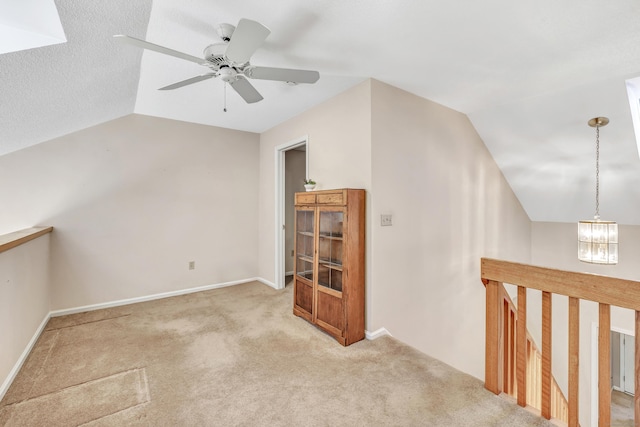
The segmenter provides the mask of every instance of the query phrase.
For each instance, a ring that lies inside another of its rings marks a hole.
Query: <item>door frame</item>
[[[284,278],[285,270],[284,246],[285,235],[285,152],[305,145],[305,176],[309,178],[309,140],[308,135],[304,135],[288,142],[275,147],[275,252],[275,276],[274,281],[276,289],[285,289],[285,283]]]

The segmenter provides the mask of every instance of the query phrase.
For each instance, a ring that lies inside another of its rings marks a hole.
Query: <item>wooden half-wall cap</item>
[[[8,250],[30,241],[53,231],[53,226],[44,226],[42,227],[33,227],[10,233],[2,235],[0,235],[0,253]]]

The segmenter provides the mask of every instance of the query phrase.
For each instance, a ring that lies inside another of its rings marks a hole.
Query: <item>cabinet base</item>
[[[304,319],[312,325],[332,337],[342,345],[347,346],[364,339],[364,332],[361,337],[357,337],[354,339],[349,340],[340,333],[336,333],[333,329],[326,328],[321,324],[313,322],[311,314],[294,306],[293,310],[293,314]]]

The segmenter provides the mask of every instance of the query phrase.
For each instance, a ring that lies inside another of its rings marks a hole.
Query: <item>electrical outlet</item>
[[[390,214],[382,214],[381,217],[381,226],[391,226],[392,224],[392,215]]]
[[[190,261],[189,264],[189,270],[194,270],[195,268],[195,261]]]

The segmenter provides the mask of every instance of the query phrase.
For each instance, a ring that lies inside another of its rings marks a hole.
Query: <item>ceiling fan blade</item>
[[[250,84],[248,80],[240,77],[233,81],[229,83],[234,90],[248,103],[254,103],[262,100],[263,98],[257,90]]]
[[[197,63],[201,65],[206,65],[206,60],[184,53],[168,48],[158,45],[139,39],[125,35],[114,35],[113,37],[121,42],[129,44],[146,49],[152,50],[160,53],[172,56],[189,61]]]
[[[208,74],[202,75],[190,78],[158,89],[159,90],[171,90],[195,83],[215,77],[215,73],[210,73]]]
[[[249,67],[244,74],[248,77],[256,79],[282,81],[300,83],[313,83],[317,82],[320,76],[318,71],[301,70],[266,67]]]
[[[238,64],[246,63],[270,33],[270,30],[258,22],[246,19],[240,19],[232,35],[226,50],[225,54],[228,59]]]

